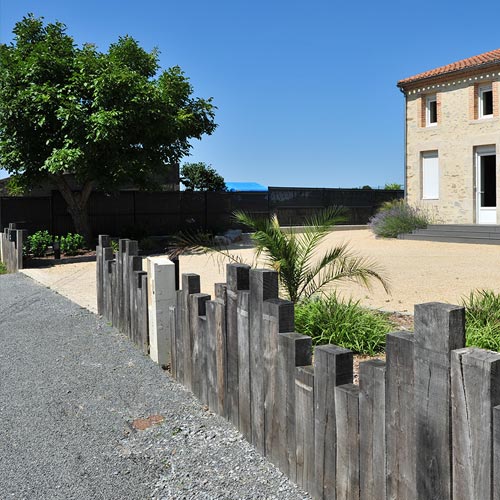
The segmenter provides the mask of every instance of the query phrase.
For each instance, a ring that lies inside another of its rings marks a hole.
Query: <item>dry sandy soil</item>
[[[414,304],[432,301],[440,301],[459,304],[463,297],[475,289],[490,289],[500,292],[500,247],[493,245],[485,245],[377,239],[369,230],[333,231],[324,243],[324,249],[347,242],[352,251],[358,255],[372,260],[381,274],[390,282],[391,293],[387,294],[381,285],[375,282],[370,290],[353,283],[340,283],[335,286],[343,296],[359,299],[363,305],[384,310],[412,313]],[[95,262],[59,264],[49,268],[24,270],[25,274],[66,296],[82,306],[95,312]],[[202,255],[181,256],[181,272],[200,273],[203,292],[213,294],[213,284],[224,281],[224,263],[212,256]],[[240,255],[244,261],[251,264],[255,261],[252,248],[234,248],[234,253]]]

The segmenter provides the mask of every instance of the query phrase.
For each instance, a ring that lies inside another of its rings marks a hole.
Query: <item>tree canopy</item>
[[[147,52],[130,36],[121,37],[103,54],[92,43],[78,47],[67,33],[65,25],[59,22],[44,24],[43,18],[36,18],[30,14],[15,25],[13,43],[0,45],[0,164],[12,175],[17,186],[29,187],[48,180],[58,188],[65,199],[77,231],[90,236],[86,207],[91,192],[95,187],[111,191],[126,183],[145,189],[152,188],[172,164],[178,163],[190,150],[190,140],[213,132],[215,128],[213,100],[193,97],[193,87],[179,66],[175,66],[159,73],[158,50]],[[72,191],[67,174],[72,174],[82,188],[79,192]]]
[[[224,178],[216,172],[216,170],[203,162],[196,162],[194,163],[185,163],[182,167],[180,174],[180,179],[182,183],[188,191],[225,191],[227,190]]]

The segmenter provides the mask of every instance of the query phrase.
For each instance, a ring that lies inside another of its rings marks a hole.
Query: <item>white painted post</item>
[[[150,357],[161,366],[167,366],[171,361],[171,337],[169,317],[169,308],[176,305],[175,272],[175,264],[165,257],[148,257],[147,262],[148,284],[148,304],[150,351]]]

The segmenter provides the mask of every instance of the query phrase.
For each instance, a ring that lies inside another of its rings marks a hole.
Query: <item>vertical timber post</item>
[[[386,485],[387,495],[387,500],[416,500],[415,468],[416,460],[414,383],[414,334],[407,332],[395,332],[387,335],[386,346],[386,437],[387,455],[386,459],[387,481]]]
[[[227,314],[226,331],[226,347],[227,359],[226,363],[227,371],[226,389],[227,395],[225,403],[226,405],[225,417],[237,427],[239,426],[239,390],[238,343],[238,295],[240,291],[249,290],[249,266],[242,264],[229,264],[226,266],[227,288],[226,292],[227,296],[226,316]]]
[[[371,360],[360,363],[359,368],[360,406],[360,500],[386,499],[386,444],[385,427],[386,409],[385,405],[386,371],[386,363],[380,360]]]
[[[264,269],[250,269],[249,325],[250,348],[250,363],[251,371],[250,375],[251,391],[252,443],[263,455],[265,452],[264,411],[265,375],[263,363],[263,313],[264,301],[278,297],[278,277],[277,272]]]
[[[316,346],[314,360],[315,386],[314,390],[315,408],[315,477],[317,488],[315,494],[318,499],[335,499],[336,489],[336,452],[337,448],[336,425],[335,386],[353,383],[353,354],[350,350],[333,345]]]
[[[167,366],[170,362],[170,344],[171,346],[170,333],[169,308],[175,304],[175,266],[167,257],[147,257],[148,286],[148,303],[149,327],[150,357],[161,366]]]
[[[465,344],[465,309],[461,307],[434,302],[415,306],[415,402],[416,430],[416,478],[417,498],[429,500],[452,500],[452,495],[452,441],[450,387],[450,354],[452,350],[463,348]]]
[[[474,348],[454,350],[451,354],[451,374],[453,439],[453,498],[460,499],[489,500],[493,498],[494,484],[494,434],[493,407],[500,404],[500,353]]]

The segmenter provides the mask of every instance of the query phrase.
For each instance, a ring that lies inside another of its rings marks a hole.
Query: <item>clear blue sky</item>
[[[387,0],[380,2],[367,1],[335,2],[331,0],[210,0],[84,0],[0,0],[0,42],[10,42],[12,26],[28,12],[65,23],[77,43],[94,42],[103,51],[121,35],[130,34],[148,49],[160,48],[162,68],[179,64],[190,78],[197,96],[213,97],[218,110],[215,118],[219,126],[213,135],[193,142],[192,155],[185,161],[203,161],[212,165],[229,181],[253,181],[272,186],[351,187],[366,185],[381,186],[388,182],[403,182],[404,122],[404,98],[396,86],[398,79],[500,47],[498,30],[478,25],[477,16],[469,3],[425,0],[413,5]],[[500,17],[500,1],[481,3],[481,12],[492,20]]]

